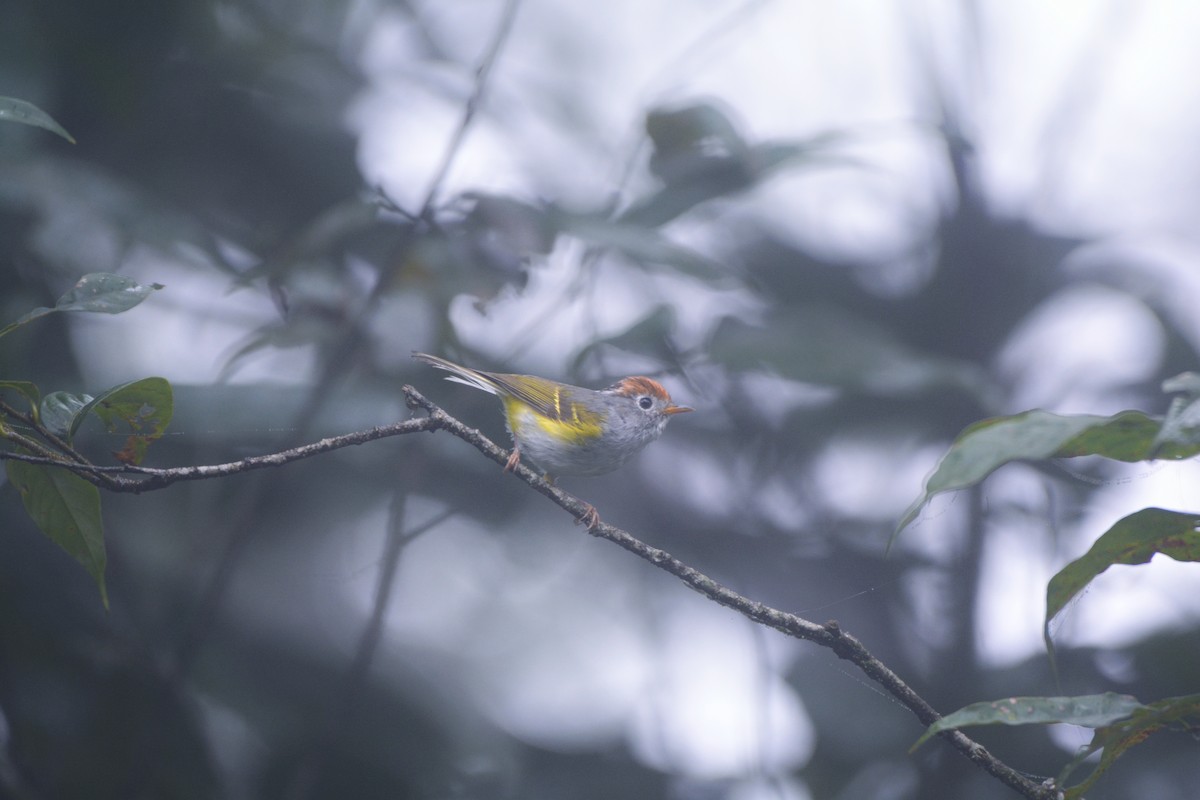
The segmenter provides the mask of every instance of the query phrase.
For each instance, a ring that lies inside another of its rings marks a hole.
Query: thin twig
[[[47,428],[34,416],[21,411],[0,400],[0,411],[7,415],[19,420],[35,430],[41,436],[61,451],[73,457],[80,462],[86,463],[87,459],[80,454],[67,442],[58,436],[54,432]]]
[[[485,94],[492,70],[500,52],[511,31],[520,0],[508,0],[503,9],[496,30],[475,71],[475,81],[472,93],[468,99],[459,122],[434,173],[417,217],[422,220],[429,218],[441,188],[455,160]]]
[[[151,468],[131,465],[101,466],[65,460],[43,449],[38,456],[0,450],[0,460],[16,460],[65,468],[110,491],[126,493],[141,493],[166,487],[181,481],[217,478],[269,467],[276,467],[334,450],[398,435],[435,430],[442,424],[433,418],[419,418],[334,437],[273,453],[220,464],[169,468]],[[132,478],[114,476],[108,473],[124,473],[139,476]],[[5,438],[13,438],[19,436],[6,431]],[[32,446],[20,436],[22,446]]]

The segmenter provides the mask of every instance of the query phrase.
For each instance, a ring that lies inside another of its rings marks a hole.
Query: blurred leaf
[[[850,312],[834,307],[812,305],[788,312],[758,327],[729,317],[720,324],[709,347],[711,357],[733,370],[747,370],[767,366],[785,377],[804,382],[887,396],[953,388],[979,397],[986,394],[988,384],[984,374],[972,364],[940,357],[928,356],[900,344],[891,332]]]
[[[1013,697],[971,704],[943,717],[928,727],[909,751],[915,750],[933,736],[945,731],[983,725],[1016,725],[1066,723],[1091,728],[1098,728],[1128,717],[1136,710],[1144,708],[1134,696],[1111,693],[1069,697]]]
[[[1138,411],[1125,411],[1111,417],[1091,415],[1061,415],[1039,410],[1032,410],[1018,415],[986,419],[969,426],[958,436],[927,481],[923,493],[906,512],[897,526],[896,534],[914,520],[920,510],[935,494],[964,488],[980,482],[1000,466],[1015,460],[1036,460],[1096,455],[1127,462],[1149,459],[1161,421]],[[1200,444],[1187,446],[1167,443],[1158,456],[1177,458],[1187,457],[1200,452]]]
[[[80,412],[94,400],[89,394],[77,395],[63,391],[55,391],[45,396],[41,401],[39,415],[39,421],[47,428],[57,434],[71,438],[77,425],[76,418],[82,416]]]
[[[824,133],[804,140],[750,143],[744,139],[726,111],[711,103],[700,103],[673,109],[654,109],[646,117],[646,131],[654,146],[649,163],[650,171],[665,184],[661,189],[634,203],[621,216],[622,222],[657,228],[705,202],[749,189],[768,178],[789,162],[803,161],[809,164],[862,164],[858,160],[830,153],[828,147],[848,137],[842,133]]]
[[[595,215],[575,214],[554,208],[550,219],[563,232],[588,242],[617,250],[636,262],[644,264],[661,264],[671,266],[689,274],[708,279],[728,275],[728,270],[718,263],[684,246],[675,243],[662,234],[650,227],[621,220],[611,220]]]
[[[335,203],[325,208],[287,240],[288,244],[256,266],[236,272],[234,286],[243,286],[265,276],[278,281],[298,267],[326,258],[344,246],[355,236],[370,230],[379,224],[379,205],[357,198],[353,198]]]
[[[104,606],[109,607],[104,575],[106,560],[99,491],[94,485],[65,469],[9,460],[6,464],[8,478],[20,493],[26,511],[41,531],[82,565],[96,581]]]
[[[1178,392],[1184,395],[1173,399],[1161,428],[1155,438],[1151,450],[1152,457],[1170,444],[1193,446],[1200,444],[1200,374],[1193,372],[1186,372],[1165,380],[1162,386],[1164,392]]]
[[[1067,565],[1050,580],[1047,590],[1044,636],[1048,649],[1051,645],[1049,627],[1052,620],[1080,590],[1113,564],[1146,564],[1157,552],[1179,561],[1200,561],[1200,515],[1175,512],[1157,508],[1145,508],[1121,519],[1098,539],[1085,555]]]
[[[9,389],[19,392],[30,402],[31,410],[35,414],[37,413],[40,400],[40,392],[35,384],[27,381],[11,380],[0,381],[0,390]]]
[[[863,168],[869,166],[860,159],[835,153],[815,151],[809,141],[793,142],[764,142],[750,147],[738,159],[701,153],[692,154],[684,163],[677,165],[676,170],[688,169],[686,177],[681,177],[634,203],[619,216],[622,222],[658,228],[703,203],[745,191],[765,181],[785,166],[851,166]]]
[[[129,278],[109,273],[92,273],[82,277],[71,290],[61,296],[53,308],[41,307],[34,309],[17,320],[0,330],[0,337],[26,323],[54,312],[73,312],[80,311],[113,314],[124,312],[139,304],[154,291],[165,288],[159,284],[142,285]]]
[[[1162,391],[1169,393],[1187,393],[1194,396],[1200,395],[1200,373],[1192,372],[1188,371],[1171,377],[1164,380],[1162,384]]]
[[[652,311],[622,332],[613,336],[593,341],[579,351],[568,370],[572,373],[577,373],[585,362],[604,348],[609,347],[628,352],[647,354],[664,363],[671,363],[677,356],[667,346],[675,326],[675,313],[670,305],[658,305]]]
[[[687,176],[691,171],[675,169],[673,159],[695,153],[732,157],[745,154],[747,145],[726,112],[712,103],[698,103],[671,109],[659,107],[647,112],[645,129],[654,146],[650,164],[653,173],[667,182]]]
[[[745,171],[744,166],[736,163],[704,156],[697,156],[692,177],[688,180],[670,184],[657,190],[633,204],[619,216],[620,223],[652,229],[658,228],[681,216],[697,206],[709,201],[745,190],[752,185],[751,175]]]
[[[1152,734],[1165,728],[1174,728],[1195,736],[1200,728],[1200,693],[1164,699],[1144,706],[1139,704],[1130,714],[1096,730],[1092,740],[1062,771],[1056,781],[1063,787],[1071,773],[1097,751],[1103,750],[1099,763],[1084,781],[1065,790],[1065,800],[1076,800],[1082,797],[1120,756],[1130,748],[1145,741]]]
[[[166,379],[159,377],[150,377],[111,388],[92,400],[77,413],[71,423],[69,436],[73,437],[89,411],[94,412],[103,422],[109,432],[116,432],[117,422],[124,422],[132,432],[121,451],[115,454],[119,461],[128,464],[140,464],[150,444],[159,439],[173,416],[173,398],[171,385]]]
[[[261,327],[243,339],[244,343],[228,357],[216,381],[224,382],[235,372],[238,366],[247,356],[266,348],[290,349],[328,342],[336,333],[336,321],[331,320],[318,309],[308,307],[290,312],[287,320],[282,323],[272,323]]]
[[[506,196],[476,192],[466,192],[461,197],[474,203],[464,222],[465,229],[477,237],[490,236],[501,238],[514,253],[546,255],[552,249],[556,236],[556,231],[545,209]]]
[[[57,134],[74,145],[76,140],[48,114],[29,102],[10,97],[0,96],[0,121],[11,121],[43,128]]]

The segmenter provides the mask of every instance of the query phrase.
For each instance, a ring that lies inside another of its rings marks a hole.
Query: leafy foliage
[[[1077,248],[1106,246],[1058,233],[1037,208],[1069,196],[1058,124],[1021,161],[1047,184],[1044,204],[995,203],[991,136],[964,66],[892,40],[856,42],[901,66],[882,83],[874,60],[839,58],[807,74],[761,68],[775,54],[737,44],[742,13],[689,53],[722,73],[731,53],[760,63],[755,86],[777,87],[780,133],[760,138],[738,115],[741,98],[687,98],[710,69],[679,71],[677,103],[601,115],[633,70],[598,73],[587,30],[552,30],[553,15],[520,13],[520,59],[500,60],[491,92],[468,57],[482,27],[451,3],[433,13],[322,2],[211,4],[17,2],[0,35],[20,63],[22,34],[39,47],[23,64],[88,149],[65,158],[53,137],[26,136],[0,179],[0,267],[5,321],[58,294],[63,276],[151,262],[161,280],[189,288],[171,299],[172,325],[137,334],[161,358],[179,330],[199,333],[179,359],[265,370],[278,383],[126,381],[119,348],[97,351],[52,323],[0,339],[5,455],[29,455],[18,440],[139,463],[150,444],[165,464],[213,463],[395,419],[413,348],[599,386],[635,367],[657,374],[699,412],[629,472],[577,486],[601,511],[757,599],[836,616],[902,676],[921,676],[933,707],[951,709],[968,697],[1059,695],[1040,656],[1001,669],[978,656],[991,522],[1012,512],[980,491],[961,528],[934,523],[939,539],[884,561],[881,547],[901,510],[886,498],[917,491],[903,467],[1028,390],[1031,382],[1000,367],[1034,315],[1083,282],[1134,302],[1170,345],[1137,360],[1145,374],[1098,386],[1136,412],[1086,420],[1036,411],[968,427],[910,512],[938,493],[979,484],[1006,463],[1090,454],[1132,462],[1195,453],[1195,388],[1184,380],[1164,421],[1153,415],[1152,377],[1194,367],[1197,356],[1185,296],[1164,298],[1128,254],[1108,254],[1109,273],[1063,264]],[[116,626],[58,578],[82,571],[34,536],[0,536],[0,696],[17,770],[0,769],[0,794],[51,796],[501,796],[648,797],[755,793],[735,767],[717,777],[677,744],[710,699],[751,709],[764,722],[809,717],[817,758],[772,759],[777,731],[763,729],[746,760],[775,794],[872,795],[998,799],[1008,791],[936,757],[918,769],[895,758],[912,739],[911,720],[889,715],[867,691],[759,647],[731,645],[722,609],[701,609],[618,560],[570,558],[561,533],[494,472],[438,440],[358,448],[254,480],[204,481],[106,506]],[[1119,663],[1137,664],[1120,693],[1168,698],[1194,691],[1195,629],[1113,647]],[[1148,771],[1164,786],[1193,765],[1175,755],[1182,736],[1161,736],[1105,778],[1109,794],[1129,794]],[[394,116],[417,120],[408,134],[388,134],[388,155],[419,164],[401,179],[380,178],[371,107],[382,95]],[[650,680],[634,699],[613,696],[613,664],[636,663],[665,678],[677,659],[711,691],[693,695],[677,680]],[[1059,772],[1056,750],[1028,727],[1011,736],[1011,764],[1040,775]],[[1105,766],[1155,723],[1140,710],[1095,730]],[[466,147],[427,191],[429,144],[464,110],[478,128],[446,132]],[[1150,548],[1168,549],[1189,511],[1129,512]],[[732,704],[738,680],[721,662],[758,651],[756,699]],[[1053,529],[1103,491],[1078,481],[1066,502],[1028,530]],[[1108,686],[1100,654],[1065,656],[1075,685]],[[74,489],[53,487],[54,466],[32,465],[39,502],[67,507]],[[23,316],[1,333],[58,311],[105,310],[85,293]],[[861,79],[899,89],[884,108],[841,88]],[[408,536],[433,508],[457,520],[408,550]],[[379,579],[370,615],[363,606],[378,563],[402,564],[394,585]],[[1112,352],[1081,373],[1059,372],[1085,396]],[[503,437],[496,414],[466,405],[451,408]],[[0,493],[0,523],[27,514],[12,491]],[[806,55],[847,42],[814,27]],[[1076,593],[1104,568],[1099,560],[1063,584]],[[1036,369],[1063,343],[1048,338],[1022,368]],[[1180,704],[1158,723],[1175,732],[1191,724]],[[1159,192],[1173,213],[1188,213],[1190,198]],[[557,162],[548,141],[571,143],[573,161]],[[1003,48],[1004,37],[983,36],[971,53]],[[603,185],[570,181],[600,164]],[[384,538],[402,543],[380,555],[364,550]],[[1157,138],[1142,153],[1177,157]],[[839,96],[840,110],[828,116],[820,95]],[[388,24],[394,36],[384,48],[371,35]],[[1081,126],[1114,114],[1068,114]],[[767,702],[803,698],[783,715]],[[655,64],[675,45],[654,39]],[[959,35],[988,34],[989,17]],[[805,76],[838,90],[811,93]],[[1084,85],[1075,98],[1111,98]],[[413,182],[425,194],[394,201]],[[716,724],[731,741],[742,726]]]
[[[1038,725],[1062,723],[1093,729],[1095,733],[1090,744],[1065,766],[1057,779],[1058,786],[1065,788],[1064,797],[1070,800],[1083,797],[1118,758],[1130,748],[1145,741],[1152,733],[1167,728],[1193,733],[1200,728],[1200,695],[1169,698],[1145,706],[1130,695],[1104,694],[1070,697],[1014,697],[971,704],[942,718],[930,726],[914,745],[913,750],[938,733],[978,725]],[[1103,751],[1103,756],[1085,780],[1073,786],[1066,786],[1071,774],[1094,754]]]
[[[1176,399],[1166,422],[1132,410],[1109,417],[1086,415],[1064,416],[1036,410],[1013,416],[984,420],[968,427],[956,439],[926,483],[924,491],[902,518],[895,534],[911,523],[934,494],[976,485],[1001,466],[1014,461],[1094,455],[1127,462],[1163,457],[1184,458],[1200,454],[1200,443],[1190,419],[1194,416],[1195,382],[1190,373],[1164,382],[1164,390],[1189,392],[1188,397]],[[971,704],[932,724],[914,747],[939,732],[971,725],[1068,723],[1097,729],[1091,744],[1061,771],[1059,785],[1090,755],[1103,749],[1103,756],[1091,776],[1065,793],[1068,798],[1080,798],[1127,749],[1168,724],[1192,719],[1186,726],[1193,730],[1200,715],[1200,695],[1169,699],[1145,706],[1130,696],[1109,694],[1074,697],[1019,697]],[[1147,507],[1123,518],[1098,537],[1087,553],[1056,572],[1047,587],[1043,633],[1047,648],[1053,657],[1050,624],[1066,605],[1112,564],[1145,565],[1159,552],[1179,561],[1200,562],[1200,514]]]
[[[116,459],[127,464],[140,464],[148,446],[162,434],[174,411],[170,384],[162,378],[149,378],[113,387],[95,397],[58,390],[43,395],[33,382],[18,380],[0,381],[0,388],[18,392],[31,403],[33,430],[28,433],[41,439],[36,452],[30,450],[31,441],[20,436],[0,418],[0,438],[8,439],[17,454],[66,458],[75,454],[67,451],[84,419],[92,412],[112,431],[118,421],[126,423],[132,432]],[[107,561],[99,489],[85,478],[64,468],[10,459],[6,461],[7,476],[21,496],[25,508],[39,530],[80,563],[97,583],[104,606],[109,606],[104,573]],[[120,275],[96,273],[83,276],[52,308],[38,307],[0,331],[0,336],[54,312],[122,313],[136,306],[162,285],[141,285]]]

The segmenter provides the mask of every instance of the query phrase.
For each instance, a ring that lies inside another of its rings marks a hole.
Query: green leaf
[[[45,396],[40,403],[38,418],[45,427],[56,434],[70,438],[73,434],[74,430],[77,425],[76,420],[80,417],[83,410],[93,399],[89,394],[77,395],[63,391],[55,391]]]
[[[8,478],[20,494],[27,512],[41,531],[82,565],[96,581],[104,606],[109,607],[104,575],[106,560],[99,491],[95,486],[68,470],[11,460],[6,461]]]
[[[1051,644],[1049,628],[1052,619],[1097,576],[1114,564],[1146,564],[1157,552],[1179,561],[1200,561],[1200,514],[1175,512],[1157,508],[1146,508],[1123,518],[1097,539],[1086,554],[1067,565],[1050,580],[1047,590],[1044,636],[1048,649]]]
[[[1155,452],[1154,442],[1162,425],[1163,419],[1149,416],[1139,411],[1126,411],[1107,418],[1100,418],[1100,422],[1088,427],[1066,442],[1054,453],[1054,457],[1072,457],[1096,455],[1125,462],[1134,462],[1159,458],[1180,459],[1200,453],[1200,446],[1167,446]]]
[[[915,750],[931,737],[945,731],[980,725],[1014,725],[1066,723],[1097,729],[1129,716],[1136,710],[1144,707],[1133,696],[1105,693],[1104,694],[1069,697],[1013,697],[971,704],[946,716],[929,726],[909,751]]]
[[[150,377],[114,387],[102,393],[82,407],[71,422],[69,436],[73,437],[88,412],[94,412],[101,420],[109,432],[116,432],[118,422],[126,424],[131,432],[122,450],[116,453],[118,460],[128,464],[140,464],[150,444],[159,439],[173,416],[173,395],[170,383],[162,377]]]
[[[1068,800],[1081,798],[1118,757],[1153,733],[1164,728],[1172,728],[1193,733],[1200,722],[1200,694],[1169,698],[1145,706],[1130,695],[1104,694],[1069,697],[1015,697],[972,704],[950,714],[931,725],[913,746],[910,752],[938,733],[977,725],[1016,725],[1064,723],[1095,729],[1092,741],[1067,764],[1056,779],[1059,786],[1065,786],[1070,774],[1094,753],[1103,750],[1100,762],[1084,782],[1066,789],[1064,796]]]
[[[40,400],[40,393],[37,386],[33,382],[14,380],[0,381],[0,391],[7,389],[13,390],[22,394],[29,401],[32,412],[37,413]]]
[[[1065,800],[1077,800],[1083,797],[1111,765],[1130,748],[1144,741],[1152,734],[1165,728],[1181,730],[1194,736],[1200,724],[1200,693],[1164,699],[1135,709],[1128,717],[1096,730],[1092,740],[1062,771],[1056,781],[1063,787],[1071,773],[1094,753],[1102,749],[1103,753],[1097,766],[1084,781],[1067,789],[1064,794]]]
[[[927,481],[923,493],[908,509],[897,526],[896,534],[913,521],[922,508],[935,494],[964,488],[980,482],[998,468],[1012,461],[1099,455],[1119,461],[1132,462],[1158,457],[1178,459],[1200,454],[1200,443],[1192,445],[1168,443],[1156,448],[1155,441],[1163,421],[1138,411],[1125,411],[1111,417],[1091,415],[1061,415],[1039,410],[1032,410],[1013,416],[986,419],[967,427],[957,438]]]
[[[146,285],[140,284],[128,277],[109,273],[92,273],[82,277],[73,288],[63,295],[57,302],[54,311],[83,311],[113,314],[124,312],[138,305],[153,292],[165,288],[160,284],[155,283]]]
[[[109,273],[92,273],[82,277],[68,292],[61,296],[53,308],[43,307],[35,308],[16,321],[0,329],[0,337],[14,329],[31,321],[55,312],[89,312],[115,314],[129,310],[139,304],[154,291],[164,288],[161,284],[140,284],[127,277]]]
[[[0,121],[11,121],[43,128],[57,134],[74,145],[76,140],[48,114],[33,104],[16,98],[0,96]]]

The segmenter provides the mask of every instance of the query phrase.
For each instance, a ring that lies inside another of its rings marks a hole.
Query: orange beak
[[[663,413],[671,415],[680,413],[691,412],[695,409],[689,407],[673,405],[669,405],[663,409]]]

